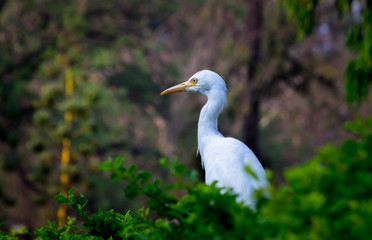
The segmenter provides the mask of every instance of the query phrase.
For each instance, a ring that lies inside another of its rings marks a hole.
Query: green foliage
[[[372,169],[372,117],[364,121],[358,118],[354,123],[349,123],[344,127],[357,135],[357,139],[347,139],[338,147],[327,145],[320,150],[318,155],[303,165],[287,170],[285,174],[288,184],[273,191],[271,200],[259,198],[256,212],[236,201],[236,196],[228,189],[223,190],[214,184],[208,185],[196,181],[187,169],[175,160],[171,161],[167,158],[160,159],[161,165],[167,168],[178,177],[178,182],[170,185],[165,185],[159,180],[153,179],[151,173],[138,169],[135,165],[125,166],[123,157],[108,160],[100,165],[100,169],[111,172],[111,181],[126,181],[125,193],[127,197],[133,199],[140,195],[145,195],[148,199],[148,208],[142,208],[133,214],[129,211],[125,214],[117,213],[112,210],[90,213],[86,208],[88,200],[83,194],[75,195],[75,188],[70,190],[67,197],[61,194],[56,196],[57,203],[70,205],[78,215],[78,219],[70,218],[67,225],[61,228],[51,222],[35,231],[38,239],[207,239],[367,239],[371,236],[372,212],[372,177],[370,173]],[[2,239],[16,239],[17,233],[0,233]],[[172,194],[175,189],[187,192],[185,196],[179,198]],[[149,209],[160,217],[155,220],[149,217]]]
[[[352,21],[346,35],[346,45],[350,48],[358,53],[357,58],[350,60],[345,70],[345,86],[346,100],[350,103],[367,99],[370,85],[372,81],[372,5],[370,1],[367,1],[362,11],[362,17],[361,21],[356,20]],[[294,16],[298,25],[299,36],[302,37],[311,33],[315,25],[315,11],[318,4],[318,0],[290,0],[285,2],[285,4],[289,13]],[[340,15],[346,13],[350,14],[351,4],[354,2],[350,0],[336,0],[335,5]]]
[[[315,22],[314,10],[318,3],[318,0],[304,0],[306,1],[300,0],[302,1],[296,0],[286,0],[285,4],[290,14],[296,19],[296,23],[298,24],[299,36],[301,38],[302,38],[310,33],[311,33],[312,29],[314,28]]]
[[[84,209],[88,201],[83,194],[76,196],[73,188],[69,192],[69,196],[57,195],[58,203],[69,204],[78,214],[82,223],[81,230],[74,220],[70,220],[68,225],[58,230],[54,222],[34,232],[42,239],[51,239],[56,236],[65,239],[78,239],[82,238],[101,239],[264,239],[366,239],[371,235],[372,213],[372,178],[370,172],[372,168],[372,118],[365,121],[359,119],[352,123],[347,123],[346,128],[360,136],[356,139],[345,140],[338,148],[328,145],[319,150],[319,154],[304,165],[287,170],[285,175],[288,183],[273,191],[271,200],[259,198],[256,212],[236,201],[236,196],[228,189],[223,191],[214,184],[209,186],[190,179],[190,173],[176,161],[170,161],[167,157],[160,160],[161,165],[169,169],[179,177],[179,182],[171,185],[163,185],[160,180],[154,180],[149,172],[137,170],[135,165],[125,166],[123,157],[108,160],[101,164],[100,169],[111,172],[111,180],[116,181],[123,180],[127,183],[125,191],[128,198],[134,198],[145,194],[148,198],[148,209],[141,208],[134,216],[129,211],[124,215],[111,211],[102,211],[92,214]],[[170,193],[175,189],[187,191],[186,195],[180,199]],[[160,216],[157,220],[149,219],[149,208]]]
[[[39,237],[35,238],[38,240],[61,239],[67,240],[72,239],[93,239],[92,237],[84,236],[85,235],[79,236],[82,232],[78,230],[76,225],[74,225],[76,220],[77,219],[69,218],[66,226],[62,227],[59,228],[56,222],[51,222],[49,221],[48,225],[44,225],[39,229],[35,230],[35,234]]]
[[[0,239],[9,240],[16,240],[19,239],[10,233],[8,233],[2,232],[0,230]],[[0,222],[0,228],[3,224],[3,222]]]
[[[267,211],[277,214],[271,218],[279,225],[283,232],[284,239],[294,238],[299,239],[305,238],[318,239],[365,239],[370,233],[372,204],[372,195],[369,190],[372,186],[372,180],[370,172],[372,168],[372,117],[365,121],[358,120],[354,123],[348,123],[347,127],[362,138],[356,140],[350,139],[343,142],[339,148],[328,145],[322,148],[317,156],[303,166],[294,168],[286,171],[286,178],[288,182],[288,188],[281,188],[273,196],[272,202]]]
[[[91,214],[83,209],[88,202],[87,198],[82,194],[75,196],[74,193],[75,189],[71,189],[67,198],[63,194],[56,195],[57,203],[64,204],[70,204],[74,210],[78,213],[83,223],[82,228],[88,232],[84,234],[80,231],[76,231],[76,225],[69,224],[68,227],[73,228],[75,235],[90,236],[96,237],[99,239],[129,239],[127,238],[135,239],[146,234],[151,225],[147,219],[148,211],[144,209],[139,210],[136,216],[132,217],[129,211],[124,215],[116,213],[112,210],[106,211],[99,210],[97,213]],[[35,233],[39,235],[43,233],[43,228]],[[66,232],[67,228],[64,230],[59,230],[59,232]]]
[[[28,236],[29,234],[25,226],[23,226],[19,229],[12,228],[9,233],[4,232],[0,231],[0,239],[9,240],[17,240],[19,236]],[[1,228],[4,223],[2,222],[0,222],[0,226]]]
[[[367,13],[371,15],[367,21],[369,21],[368,26],[359,25],[351,28],[347,37],[347,44],[357,50],[359,54],[358,57],[350,61],[347,66],[345,72],[345,77],[346,97],[349,102],[352,102],[356,100],[360,101],[367,98],[369,89],[368,87],[372,82],[372,32],[371,28],[372,20],[372,9]],[[353,31],[358,32],[353,34]]]
[[[125,191],[128,198],[135,198],[139,195],[146,195],[148,199],[148,209],[142,208],[133,215],[129,211],[125,214],[116,213],[112,210],[106,211],[101,210],[92,214],[85,210],[88,200],[83,194],[74,195],[75,189],[71,189],[67,198],[61,194],[56,196],[59,204],[69,204],[79,216],[79,220],[69,219],[68,225],[59,229],[55,223],[50,223],[35,231],[39,239],[203,239],[363,239],[368,239],[371,234],[372,214],[372,178],[370,172],[372,168],[372,117],[364,121],[358,118],[355,122],[346,124],[345,128],[356,134],[359,138],[346,140],[338,147],[327,145],[320,150],[318,155],[305,164],[286,171],[287,184],[273,191],[271,200],[260,198],[255,212],[235,200],[236,196],[227,189],[223,191],[214,184],[209,186],[190,179],[191,174],[175,160],[171,161],[167,158],[160,159],[161,165],[171,170],[180,179],[177,183],[170,185],[163,185],[160,180],[154,180],[149,172],[137,169],[135,165],[125,166],[123,157],[105,161],[100,167],[102,170],[111,171],[111,180],[116,181],[123,180],[127,183]],[[184,197],[178,198],[170,193],[176,189],[188,192]],[[149,209],[156,213],[161,217],[155,220],[149,217]],[[1,233],[4,239],[16,239],[14,234]]]
[[[154,221],[147,217],[149,209],[140,209],[134,217],[128,212],[124,215],[110,211],[104,212],[100,210],[92,215],[83,209],[87,202],[85,195],[74,196],[74,189],[70,190],[68,198],[57,194],[58,203],[69,203],[80,216],[83,223],[82,228],[88,231],[88,236],[117,239],[143,239],[147,238],[156,239],[197,239],[203,237],[210,239],[218,237],[233,239],[237,238],[252,239],[268,234],[260,227],[264,227],[257,220],[259,215],[236,201],[236,196],[229,191],[221,194],[221,189],[214,184],[210,186],[192,180],[193,174],[188,173],[183,165],[165,158],[161,160],[162,165],[166,166],[179,177],[180,181],[175,184],[163,186],[160,180],[151,180],[151,173],[141,170],[137,171],[134,164],[127,168],[123,164],[124,160],[121,156],[113,160],[105,161],[99,168],[112,171],[110,178],[115,181],[124,180],[128,183],[125,189],[126,194],[128,198],[134,198],[139,194],[148,196],[148,207],[162,217]],[[188,194],[180,200],[169,192],[176,189],[187,190]],[[251,233],[247,238],[245,230],[251,229]],[[181,179],[188,180],[184,182]]]
[[[158,86],[153,81],[147,57],[151,44],[147,41],[149,33],[163,23],[166,18],[175,12],[180,3],[159,1],[113,1],[106,3],[95,0],[83,2],[56,2],[51,0],[0,1],[0,36],[0,66],[0,115],[1,181],[0,189],[9,184],[16,186],[19,182],[10,180],[5,171],[13,171],[20,174],[21,184],[33,193],[30,198],[39,198],[41,193],[51,212],[53,205],[47,201],[48,194],[55,195],[59,190],[58,182],[60,170],[69,173],[72,181],[81,181],[83,185],[96,189],[92,184],[100,185],[99,176],[92,175],[89,171],[96,168],[85,168],[95,164],[92,155],[109,154],[116,151],[119,141],[121,150],[130,151],[132,146],[132,139],[125,139],[125,144],[122,135],[112,133],[126,132],[127,122],[138,119],[138,108],[143,113],[145,108],[140,104],[154,104],[154,93],[158,94]],[[57,165],[61,156],[61,142],[64,137],[71,138],[71,159],[69,168],[61,169]],[[70,69],[74,84],[73,96],[65,96],[65,78]],[[7,204],[8,193],[4,190],[4,196],[0,195],[0,208],[5,207],[4,216],[10,212],[3,203]],[[36,226],[45,221],[45,217],[38,208],[33,208],[36,213],[42,215],[32,222]],[[67,110],[73,114],[71,125],[65,123],[64,114]],[[22,209],[22,193],[15,198],[18,209]],[[137,110],[137,115],[124,112],[126,107]],[[126,121],[120,122],[111,115],[124,117]],[[163,68],[155,67],[164,74]],[[22,221],[18,216],[14,221]],[[125,99],[120,98],[124,91]],[[98,196],[97,203],[102,200]],[[150,115],[145,120],[149,122]]]
[[[358,53],[358,57],[354,59],[349,62],[345,71],[346,98],[349,102],[358,101],[368,98],[368,87],[372,82],[372,12],[372,7],[369,2],[362,12],[363,16],[362,21],[358,22],[354,22],[348,30],[346,37],[346,44],[352,49],[356,50]],[[350,8],[351,1],[348,1],[348,4],[343,4]]]

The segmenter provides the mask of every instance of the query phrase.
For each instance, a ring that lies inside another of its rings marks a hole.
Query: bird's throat
[[[226,103],[226,93],[222,92],[218,92],[214,94],[207,95],[208,99],[207,103],[206,103],[202,109],[199,117],[198,128],[198,149],[203,159],[203,150],[210,139],[214,137],[223,137],[221,133],[218,130],[218,117]]]

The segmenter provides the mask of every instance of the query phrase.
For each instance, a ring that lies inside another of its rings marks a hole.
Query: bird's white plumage
[[[207,96],[207,102],[201,111],[198,124],[198,150],[201,156],[202,164],[205,170],[205,177],[207,185],[217,180],[218,187],[231,187],[234,192],[238,194],[238,200],[243,201],[254,209],[255,205],[254,191],[259,188],[266,188],[269,186],[264,169],[255,155],[245,144],[238,140],[230,137],[224,137],[217,129],[218,117],[224,107],[227,103],[226,93],[227,91],[225,82],[217,73],[207,70],[203,70],[193,75],[188,81],[163,92],[163,94],[179,91],[186,91],[199,92]],[[257,177],[248,174],[244,169],[247,164]],[[195,84],[191,84],[194,78],[198,80]]]

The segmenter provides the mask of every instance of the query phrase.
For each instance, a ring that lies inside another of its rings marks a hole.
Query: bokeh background
[[[98,165],[107,158],[123,155],[127,161],[154,173],[156,177],[173,181],[157,163],[162,156],[176,157],[190,169],[198,169],[201,181],[203,174],[197,154],[197,124],[199,112],[206,100],[204,96],[188,93],[159,96],[161,91],[187,79],[202,68],[216,71],[225,79],[228,89],[228,104],[219,119],[219,128],[222,133],[242,140],[257,154],[264,167],[274,172],[276,184],[283,183],[282,173],[285,168],[305,162],[314,155],[319,147],[327,143],[337,143],[351,135],[342,128],[344,123],[357,117],[365,118],[372,115],[372,102],[365,98],[354,101],[346,101],[345,68],[363,50],[350,48],[346,37],[350,27],[365,22],[363,11],[369,7],[369,1],[320,1],[316,9],[312,9],[311,1],[305,1],[304,6],[291,5],[294,1],[254,0],[220,0],[160,1],[112,0],[108,1],[90,0],[59,1],[47,0],[1,0],[0,6],[0,221],[5,223],[3,228],[25,226],[30,230],[37,228],[51,220],[57,220],[57,205],[53,197],[61,191],[61,173],[70,177],[68,185],[87,195],[90,209],[113,209],[122,212],[144,205],[141,201],[127,201],[122,185],[110,182],[105,174],[98,170]],[[315,13],[314,21],[309,23],[311,30],[301,31],[302,21],[308,22],[307,18],[296,13],[308,8]],[[70,141],[70,164],[61,164],[61,157],[64,139]],[[65,95],[66,84],[73,80],[73,93]],[[286,8],[285,3],[292,9],[292,13]],[[362,95],[368,95],[368,87]]]

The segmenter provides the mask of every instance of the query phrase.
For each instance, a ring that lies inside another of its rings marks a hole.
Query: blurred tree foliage
[[[346,44],[349,48],[357,53],[357,57],[349,61],[348,65],[345,70],[345,87],[346,99],[350,103],[367,99],[369,91],[369,86],[372,82],[372,2],[368,0],[362,1],[337,0],[333,2],[341,16],[347,15],[352,18],[350,25],[347,30],[346,39]],[[317,7],[320,2],[317,0],[308,0],[304,1],[300,0],[290,0],[284,2],[288,10],[296,19],[299,31],[299,36],[302,37],[311,33],[314,28],[316,20],[315,19],[316,11]]]
[[[43,205],[49,201],[50,197],[60,191],[58,184],[58,176],[61,171],[67,171],[71,176],[73,181],[79,181],[88,187],[100,182],[88,177],[97,170],[91,154],[104,153],[116,148],[134,152],[136,147],[131,139],[127,137],[127,142],[123,141],[120,132],[126,129],[135,129],[128,123],[114,134],[104,134],[118,129],[109,117],[118,113],[114,109],[124,105],[129,115],[139,105],[151,102],[153,94],[158,92],[157,87],[151,80],[149,67],[144,55],[148,48],[143,40],[150,30],[158,26],[175,8],[176,4],[156,1],[142,3],[135,1],[126,2],[118,1],[103,2],[97,1],[64,1],[58,2],[46,0],[39,1],[29,0],[27,1],[2,1],[0,7],[0,103],[1,107],[0,122],[1,155],[2,169],[18,178],[13,185],[27,188],[20,196],[3,189],[12,179],[1,177],[0,195],[2,212],[0,218],[6,218],[8,204],[24,205],[24,200],[31,190],[32,201]],[[71,139],[71,155],[72,164],[66,169],[60,169],[61,143],[64,136]],[[66,97],[64,93],[64,83],[68,69],[71,70],[75,88],[72,97]],[[71,127],[64,122],[64,115],[67,111],[72,113],[73,121]],[[32,225],[34,221],[25,216],[15,217]]]
[[[258,156],[263,166],[272,168],[273,164],[266,155],[261,154],[262,150],[259,145],[260,138],[259,127],[260,117],[262,113],[262,106],[265,100],[277,97],[282,94],[281,88],[285,86],[292,91],[302,95],[306,99],[311,98],[311,85],[318,83],[327,91],[333,92],[335,88],[334,79],[321,72],[314,71],[306,59],[302,59],[292,53],[290,46],[295,45],[296,39],[296,29],[289,18],[286,17],[285,10],[283,6],[279,3],[268,2],[258,0],[249,2],[246,6],[245,27],[245,32],[249,33],[249,37],[243,38],[246,49],[246,58],[243,62],[234,62],[234,68],[240,67],[246,68],[246,72],[244,88],[241,95],[241,101],[243,105],[243,110],[242,139]]]

